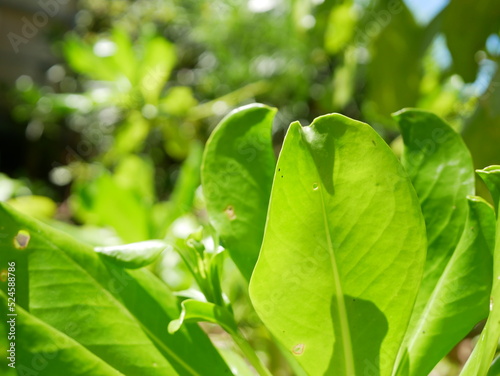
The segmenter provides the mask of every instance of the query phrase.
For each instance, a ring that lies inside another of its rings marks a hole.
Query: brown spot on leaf
[[[30,239],[30,233],[24,230],[20,230],[14,238],[13,242],[16,249],[24,249],[28,246]]]
[[[292,350],[292,353],[295,355],[299,356],[303,354],[305,350],[305,345],[301,343],[296,345],[295,345]]]
[[[228,205],[225,210],[225,212],[229,220],[232,220],[236,219],[236,216],[234,208],[232,205]]]

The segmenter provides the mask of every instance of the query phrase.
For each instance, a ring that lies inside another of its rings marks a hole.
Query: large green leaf
[[[29,292],[29,302],[24,298],[19,301],[22,307],[54,329],[70,337],[119,372],[129,375],[207,375],[213,370],[220,375],[231,373],[204,333],[196,326],[186,325],[174,335],[167,334],[167,323],[180,315],[177,300],[157,278],[145,269],[127,270],[107,261],[90,247],[76,241],[64,234],[16,212],[5,205],[0,205],[0,222],[2,226],[0,234],[0,261],[3,266],[7,261],[15,261],[17,266],[16,273],[19,282],[17,291],[19,295]],[[60,375],[69,375],[67,369],[60,369]],[[43,372],[39,375],[55,375]]]
[[[276,110],[260,104],[256,104],[237,109],[224,118],[214,131],[207,143],[202,164],[202,185],[211,222],[220,235],[222,242],[244,277],[249,280],[258,256],[262,240],[275,163],[271,137],[271,129]]]
[[[474,172],[471,157],[461,137],[448,125],[436,115],[422,110],[409,109],[401,111],[394,115],[395,119],[399,124],[404,142],[404,152],[402,158],[402,163],[409,175],[419,198],[426,225],[428,243],[426,264],[423,279],[412,318],[412,327],[416,324],[453,253],[462,233],[467,216],[467,195],[474,195]]]
[[[497,219],[493,273],[493,284],[490,303],[490,314],[476,346],[461,373],[464,376],[482,376],[486,375],[495,355],[500,337],[500,240],[500,215],[497,209]],[[497,166],[490,166],[478,172],[481,177],[492,191],[496,200],[495,204],[496,208],[500,208],[500,197],[497,192],[500,192],[500,168]]]
[[[250,295],[256,311],[274,336],[278,338],[310,375],[389,375],[408,323],[422,274],[425,257],[425,228],[418,201],[409,179],[389,147],[368,125],[335,114],[317,118],[309,128],[294,122],[288,131],[277,165],[262,248],[250,285]]]
[[[12,348],[15,349],[15,366],[19,375],[60,375],[83,376],[118,376],[122,374],[74,340],[43,322],[32,316],[20,307],[15,308],[17,316],[6,316],[10,313],[6,295],[0,290],[0,313],[2,317],[10,320],[14,319],[17,340]],[[6,372],[2,369],[2,375]]]
[[[399,367],[398,375],[427,375],[442,358],[463,338],[468,334],[477,323],[488,315],[488,311],[492,281],[492,273],[493,251],[495,239],[495,216],[491,206],[479,197],[469,197],[469,215],[460,241],[418,320],[417,324],[408,335],[407,353]]]

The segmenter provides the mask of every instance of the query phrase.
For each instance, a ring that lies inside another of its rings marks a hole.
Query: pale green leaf
[[[390,375],[409,319],[422,274],[425,257],[425,228],[417,198],[407,175],[387,144],[367,125],[336,114],[319,117],[308,128],[295,123],[290,126],[277,164],[262,249],[250,285],[250,295],[256,311],[270,331],[294,356],[309,375]]]

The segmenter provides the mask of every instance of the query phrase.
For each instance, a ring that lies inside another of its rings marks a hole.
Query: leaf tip
[[[169,334],[174,334],[179,330],[182,325],[182,320],[180,319],[176,319],[171,321],[170,322],[168,325],[168,330]]]

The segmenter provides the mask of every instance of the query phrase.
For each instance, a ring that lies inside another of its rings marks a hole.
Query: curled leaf
[[[179,318],[170,322],[168,326],[168,331],[172,334],[178,331],[185,322],[208,322],[218,324],[229,333],[234,333],[238,329],[232,315],[228,310],[221,306],[216,305],[212,303],[198,301],[191,299],[181,302],[182,310]]]
[[[108,259],[119,265],[128,269],[137,269],[148,265],[155,261],[158,256],[167,248],[171,246],[160,240],[150,240],[141,242],[133,243],[122,245],[102,247],[94,247],[95,251],[101,254]]]

